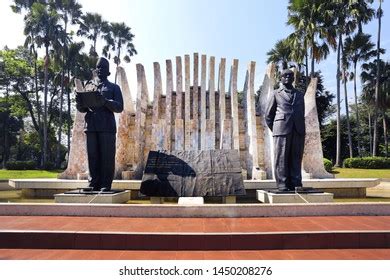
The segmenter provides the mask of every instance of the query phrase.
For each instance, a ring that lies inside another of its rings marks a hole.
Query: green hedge
[[[9,170],[31,170],[36,169],[37,165],[35,161],[10,161],[6,163],[6,168]]]
[[[333,168],[333,164],[329,159],[323,158],[323,162],[325,169],[327,172],[331,172]]]
[[[390,168],[390,158],[376,157],[364,157],[362,158],[349,158],[344,160],[343,165],[346,168],[352,168],[371,169],[385,169]]]

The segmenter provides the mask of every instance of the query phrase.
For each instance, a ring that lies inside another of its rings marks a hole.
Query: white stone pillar
[[[305,140],[305,144],[303,160],[303,167],[305,172],[309,173],[311,178],[316,178],[320,179],[329,178],[334,178],[334,175],[327,172],[324,167],[323,160],[323,153],[318,116],[315,97],[318,82],[317,78],[312,78],[308,87],[304,98],[305,102],[305,125],[306,131]]]
[[[218,87],[219,97],[219,114],[220,130],[219,149],[231,149],[231,146],[228,145],[231,144],[231,120],[227,122],[226,113],[226,99],[225,82],[226,60],[225,58],[221,58],[219,69]]]
[[[251,61],[248,66],[246,84],[244,91],[244,110],[246,118],[247,125],[246,130],[246,146],[248,150],[247,163],[247,167],[248,173],[252,179],[265,179],[266,175],[265,171],[260,169],[259,162],[258,153],[257,130],[256,119],[255,96],[254,80],[255,76],[255,62]]]
[[[68,163],[67,169],[59,175],[59,179],[76,179],[78,174],[84,174],[88,172],[88,166],[86,144],[86,136],[84,132],[85,119],[84,121],[85,113],[80,112],[76,110],[76,114],[73,126],[72,133],[72,139],[69,152]],[[81,81],[75,78],[75,83],[76,91],[83,91],[83,87]]]
[[[191,145],[191,149],[194,150],[199,150],[199,146],[200,142],[199,137],[199,113],[198,115],[199,109],[199,94],[198,87],[199,81],[198,83],[199,77],[199,60],[198,53],[194,53],[193,72],[194,70],[193,77],[193,99],[192,110],[193,117],[192,124]]]
[[[261,118],[261,124],[264,129],[264,133],[263,137],[264,141],[263,150],[263,159],[259,161],[260,166],[264,166],[266,172],[269,179],[274,178],[273,173],[273,140],[272,133],[267,126],[264,116],[265,116],[266,110],[268,104],[268,100],[271,94],[273,94],[275,83],[275,78],[274,80],[276,68],[274,63],[270,63],[267,67],[264,77],[261,89],[259,100],[259,111]]]
[[[191,114],[191,106],[190,75],[190,57],[189,55],[185,55],[184,63],[185,65],[185,102],[184,109],[185,113],[184,117],[185,125],[185,150],[191,150],[191,138],[193,123],[192,125]]]
[[[122,179],[122,171],[129,171],[135,166],[134,143],[134,123],[135,113],[134,106],[128,82],[124,68],[118,65],[117,70],[117,82],[121,89],[124,103],[124,110],[120,113],[119,118],[117,132],[116,150],[115,165],[115,179]]]
[[[215,148],[215,112],[216,114],[215,105],[215,57],[211,56],[209,62],[209,115],[207,120],[206,121],[206,149],[209,150],[214,150]]]
[[[173,83],[172,64],[171,60],[166,60],[166,104],[165,119],[166,123],[165,132],[165,141],[164,146],[165,150],[170,151],[174,150],[173,149],[172,144],[173,134],[174,132],[172,128],[173,122],[173,110],[172,106],[173,100],[172,96],[173,92]]]
[[[135,178],[141,179],[144,168],[146,159],[144,153],[146,141],[145,135],[146,127],[146,121],[148,101],[148,91],[144,68],[142,64],[136,64],[137,76],[137,90],[136,113],[136,137],[135,141],[136,155],[136,159]]]
[[[238,106],[237,85],[238,61],[239,63],[238,59],[234,59],[233,64],[231,70],[230,93],[231,99],[232,131],[233,149],[240,150],[239,143],[239,121]]]
[[[201,58],[201,89],[200,106],[199,111],[200,109],[201,120],[200,118],[201,134],[200,136],[201,140],[201,150],[205,150],[206,148],[206,67],[207,59],[206,55],[202,55]]]
[[[161,74],[160,66],[158,62],[154,62],[154,93],[153,104],[152,127],[152,137],[153,135],[152,144],[152,150],[163,150],[164,148],[165,135],[164,128],[165,127],[160,120],[161,118],[160,105],[162,93]]]
[[[183,86],[182,75],[182,61],[180,56],[177,56],[176,59],[176,106],[175,129],[175,150],[184,150],[185,146],[184,131],[184,125],[182,101]]]

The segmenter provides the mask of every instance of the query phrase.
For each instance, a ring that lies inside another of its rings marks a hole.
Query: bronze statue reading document
[[[292,191],[296,188],[302,188],[302,183],[301,166],[304,148],[305,134],[305,117],[304,94],[293,87],[294,73],[290,70],[284,70],[282,73],[280,86],[270,97],[265,117],[267,125],[273,133],[274,145],[274,153],[275,177],[277,186],[280,191]]]
[[[88,165],[90,177],[89,186],[94,191],[110,191],[114,175],[115,163],[116,137],[116,125],[114,113],[118,113],[123,111],[123,100],[121,91],[119,86],[108,81],[107,78],[110,74],[109,69],[109,62],[104,58],[100,58],[97,63],[96,68],[96,72],[99,79],[96,83],[92,82],[86,85],[87,91],[76,93],[76,102],[77,110],[86,113],[85,118],[85,126],[84,130],[86,134],[87,142]]]

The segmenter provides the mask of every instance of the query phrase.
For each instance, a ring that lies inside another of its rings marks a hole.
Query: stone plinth
[[[273,204],[280,203],[329,203],[333,202],[333,194],[329,193],[274,193],[266,191],[261,190],[257,190],[257,198],[260,202]]]
[[[204,198],[202,197],[180,197],[178,200],[178,204],[181,205],[203,205],[204,203]]]
[[[78,193],[78,191],[71,191],[73,192],[64,193],[55,195],[55,203],[83,203],[90,204],[88,203],[111,204],[126,203],[130,198],[130,191],[124,191],[113,193],[90,194]]]

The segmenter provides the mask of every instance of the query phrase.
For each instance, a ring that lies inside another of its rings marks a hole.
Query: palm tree
[[[280,40],[276,42],[275,46],[269,51],[267,53],[268,58],[267,59],[267,63],[271,63],[272,62],[276,64],[279,68],[281,63],[281,69],[287,69],[289,63],[291,59],[292,49],[290,45],[290,42],[286,39],[282,40]]]
[[[34,25],[35,23],[31,21],[31,17],[28,17],[29,12],[31,12],[32,7],[34,3],[41,3],[45,4],[47,0],[14,0],[11,6],[12,11],[16,13],[21,14],[23,10],[27,13],[24,16],[25,25],[24,30],[24,34],[26,37],[24,44],[24,47],[28,48],[34,59],[34,79],[35,97],[35,101],[37,105],[37,115],[38,133],[40,141],[41,150],[44,150],[44,146],[42,122],[42,110],[40,105],[40,97],[38,87],[38,67],[37,63],[38,59],[38,53],[36,47],[36,40],[34,30],[35,26]]]
[[[342,75],[341,70],[341,55],[343,43],[343,36],[350,34],[355,30],[356,26],[356,20],[350,16],[350,5],[351,1],[347,0],[334,0],[329,3],[329,8],[333,11],[332,18],[333,24],[332,29],[334,29],[337,40],[337,63],[336,80],[337,90],[336,92],[337,102],[336,106],[337,110],[337,132],[336,155],[336,159],[335,166],[341,166],[341,156],[340,158],[341,151],[340,110],[340,84]]]
[[[121,62],[121,51],[124,46],[128,54],[123,56],[124,61],[128,63],[131,61],[130,57],[138,53],[137,52],[132,42],[134,37],[134,36],[131,32],[131,28],[124,23],[110,23],[109,26],[108,33],[103,36],[107,43],[103,50],[103,55],[110,59],[111,57],[110,51],[116,51],[114,58],[113,56],[114,62],[118,67]],[[115,76],[115,82],[116,80],[116,75]]]
[[[349,62],[347,58],[345,53],[345,49],[343,47],[342,52],[342,79],[344,87],[344,92],[345,106],[346,112],[347,130],[349,149],[349,155],[351,159],[353,157],[352,144],[352,140],[350,123],[349,112],[348,98],[347,89],[347,84],[349,75],[348,70],[349,66]]]
[[[387,148],[388,144],[387,137],[387,117],[386,113],[390,106],[390,95],[389,91],[390,87],[390,63],[380,60],[379,63],[376,61],[368,63],[364,63],[362,66],[363,70],[361,74],[361,78],[363,83],[363,94],[362,98],[365,102],[373,107],[373,111],[378,110],[381,112],[383,118],[384,138],[386,150],[385,151],[387,156]],[[377,82],[377,69],[378,65],[383,70],[379,79],[379,83],[381,86],[380,94],[377,100],[375,95]],[[374,145],[375,141],[372,141],[372,145],[370,148],[371,154],[374,155]],[[371,118],[371,115],[368,116]]]
[[[379,104],[380,88],[380,83],[379,85],[381,73],[380,68],[380,46],[381,24],[381,20],[383,12],[381,7],[382,1],[383,0],[379,0],[379,7],[377,12],[378,24],[377,48],[377,57],[376,61],[377,61],[376,77],[375,96],[374,118],[374,127],[373,148],[373,156],[377,156],[377,145],[378,137],[377,112]]]
[[[96,45],[98,38],[108,30],[108,22],[104,21],[101,15],[96,13],[90,13],[88,12],[82,16],[78,32],[77,30],[77,35],[86,37],[88,39],[92,41],[92,45],[90,49],[90,54],[93,56],[98,56],[96,49]]]
[[[61,26],[58,24],[59,18],[58,14],[55,9],[54,9],[48,5],[36,2],[32,6],[30,11],[26,16],[25,20],[31,23],[31,30],[35,35],[35,40],[38,46],[38,47],[45,46],[44,80],[44,110],[43,123],[44,121],[43,130],[43,158],[42,165],[45,166],[47,162],[48,150],[48,139],[47,135],[48,129],[47,116],[47,107],[48,85],[48,72],[50,60],[49,55],[49,48],[54,45],[58,45],[58,37],[61,31]]]
[[[288,7],[288,19],[287,24],[294,28],[297,36],[302,38],[301,44],[305,49],[304,53],[308,54],[308,48],[310,48],[311,64],[311,72],[310,76],[314,78],[315,70],[315,61],[318,62],[326,58],[329,53],[329,46],[335,48],[336,44],[333,35],[327,25],[327,14],[331,11],[327,8],[328,4],[327,2],[312,0],[290,0]]]
[[[70,19],[72,24],[75,24],[79,22],[80,17],[82,14],[81,10],[82,6],[75,0],[51,0],[52,2],[53,8],[60,12],[60,17],[63,22],[62,43],[62,66],[61,83],[60,104],[59,117],[58,140],[56,154],[56,167],[59,168],[60,166],[60,151],[62,135],[62,125],[63,121],[62,118],[63,98],[64,92],[65,70],[65,59],[67,56],[68,48],[67,48],[70,38],[67,32],[68,24]],[[68,107],[68,111],[70,115],[70,107]],[[68,100],[69,98],[69,90],[68,92]],[[70,106],[69,102],[67,106]]]
[[[352,36],[345,39],[344,51],[346,59],[353,64],[353,73],[352,77],[354,82],[354,92],[356,112],[357,148],[359,158],[361,156],[360,147],[361,146],[360,141],[360,132],[359,111],[357,93],[356,77],[357,75],[357,65],[359,61],[365,62],[374,56],[375,52],[373,51],[374,45],[371,41],[371,35],[365,34],[360,32]]]
[[[350,1],[350,13],[352,17],[356,19],[358,27],[358,33],[363,33],[363,24],[366,24],[372,20],[375,14],[375,11],[370,6],[373,2],[373,0],[353,0],[355,1]]]

